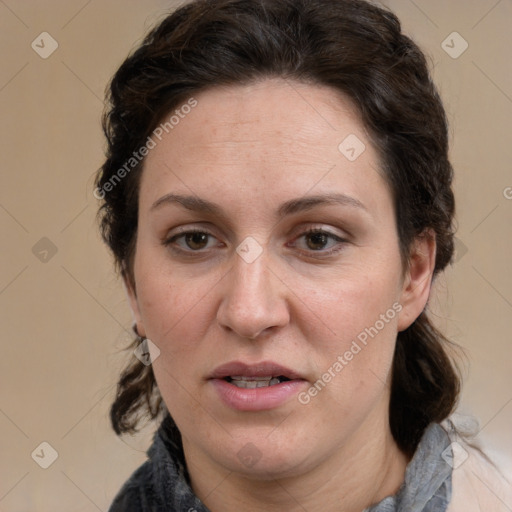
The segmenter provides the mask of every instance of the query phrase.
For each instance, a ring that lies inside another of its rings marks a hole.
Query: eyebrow
[[[337,204],[352,207],[363,211],[369,213],[366,207],[356,198],[340,193],[323,194],[310,196],[289,200],[281,204],[277,211],[277,216],[280,218],[293,214],[312,209],[318,206],[330,205]],[[150,212],[164,205],[178,204],[189,210],[200,213],[211,214],[221,217],[225,216],[223,209],[220,205],[193,195],[182,195],[173,193],[169,193],[156,200],[151,207]]]

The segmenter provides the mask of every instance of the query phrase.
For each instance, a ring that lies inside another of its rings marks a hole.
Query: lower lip
[[[220,397],[223,402],[230,407],[242,411],[259,411],[272,409],[281,405],[285,402],[292,396],[297,394],[305,385],[307,381],[301,380],[292,380],[283,382],[272,386],[256,388],[240,388],[230,383],[223,379],[212,379],[211,381]]]

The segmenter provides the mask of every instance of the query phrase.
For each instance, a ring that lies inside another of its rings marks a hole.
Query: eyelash
[[[170,249],[174,252],[180,254],[184,254],[192,256],[194,253],[198,255],[203,254],[208,250],[187,250],[171,246],[175,241],[187,235],[190,235],[196,233],[203,234],[215,238],[214,235],[203,229],[190,228],[172,236],[164,240],[162,244]],[[308,255],[317,254],[321,257],[328,257],[342,250],[347,241],[347,240],[325,230],[317,228],[310,228],[300,234],[297,238],[298,239],[307,235],[322,234],[327,236],[337,242],[341,247],[334,248],[327,251],[313,251],[315,250],[308,251]],[[300,251],[304,253],[306,251]]]

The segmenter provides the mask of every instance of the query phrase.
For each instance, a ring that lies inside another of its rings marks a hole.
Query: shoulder
[[[157,497],[153,487],[152,470],[151,462],[148,460],[137,469],[124,484],[115,497],[107,512],[151,512],[159,510],[156,503]]]
[[[512,511],[512,482],[511,465],[496,462],[485,450],[473,445],[466,439],[445,425],[451,440],[452,459],[445,459],[452,467],[452,497],[447,512],[479,512],[483,511],[508,512]]]
[[[147,452],[148,459],[135,470],[116,495],[110,507],[107,512],[171,512],[195,507],[188,507],[184,508],[185,504],[192,503],[196,504],[200,501],[195,497],[187,482],[180,450],[169,424],[169,418],[163,418],[161,425],[153,435],[153,442]]]

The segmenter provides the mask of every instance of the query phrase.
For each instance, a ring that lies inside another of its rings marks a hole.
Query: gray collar
[[[396,495],[387,497],[377,504],[367,508],[362,512],[445,512],[451,499],[452,489],[452,469],[443,456],[447,458],[451,454],[450,439],[446,431],[438,424],[432,423],[425,431],[412,459],[407,465],[404,482]]]

